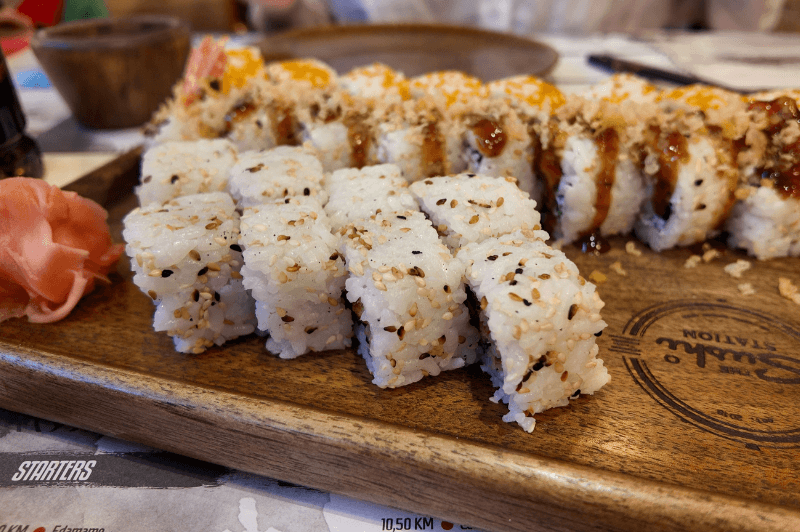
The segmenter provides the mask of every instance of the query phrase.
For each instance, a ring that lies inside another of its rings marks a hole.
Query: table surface
[[[40,419],[0,410],[0,525],[19,525],[35,532],[85,527],[119,531],[188,529],[221,531],[290,531],[453,530],[469,528],[435,519],[219,467]],[[7,58],[28,120],[28,132],[39,141],[44,154],[46,181],[62,187],[141,143],[142,137],[138,129],[100,132],[83,129],[76,123],[62,99],[43,79],[33,54],[27,50]],[[608,73],[587,65],[586,56],[591,53],[608,53],[656,67],[692,71],[694,58],[681,55],[696,40],[710,38],[706,35],[659,34],[646,36],[600,35],[584,37],[540,36],[536,37],[557,49],[561,59],[548,78],[566,92],[576,92],[607,77]],[[82,461],[113,469],[113,474],[105,475],[103,484],[87,482],[68,487],[14,487],[13,476],[25,460]],[[800,86],[800,77],[789,68],[781,79],[784,85]],[[744,42],[734,36],[718,36],[730,43]]]

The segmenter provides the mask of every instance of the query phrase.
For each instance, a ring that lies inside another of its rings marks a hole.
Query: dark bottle
[[[15,91],[2,51],[0,51],[0,178],[22,176],[38,178],[42,177],[44,172],[40,150],[34,140],[24,134],[26,122],[23,112]]]

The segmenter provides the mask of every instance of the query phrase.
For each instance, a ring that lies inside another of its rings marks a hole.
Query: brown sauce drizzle
[[[656,180],[651,201],[655,214],[666,220],[670,214],[670,200],[674,192],[675,185],[677,181],[678,167],[680,163],[685,163],[689,161],[688,143],[685,136],[678,132],[671,132],[665,136],[658,132],[653,143],[653,149],[658,153],[659,163],[659,169],[656,175]]]
[[[445,175],[445,163],[444,142],[438,127],[437,122],[433,121],[426,124],[423,128],[423,139],[421,148],[422,152],[421,170],[424,177],[432,177]]]
[[[229,134],[233,128],[234,124],[245,119],[256,110],[256,106],[250,102],[246,102],[238,104],[225,115],[224,120],[225,125],[223,132],[223,136]]]
[[[369,164],[369,158],[368,158],[372,135],[371,129],[362,117],[349,117],[344,121],[347,127],[348,139],[351,154],[350,158],[352,167],[361,168]]]
[[[800,199],[800,163],[797,159],[800,155],[800,141],[798,141],[772,153],[773,167],[759,169],[762,178],[772,180],[777,191],[784,197]],[[790,120],[800,121],[800,112],[794,100],[788,97],[780,97],[771,101],[759,101],[751,103],[749,109],[758,110],[766,113],[769,125],[764,131],[770,137],[780,132]],[[790,155],[788,161],[783,155]]]
[[[507,136],[500,124],[487,118],[484,118],[479,120],[474,124],[470,128],[478,141],[477,146],[478,150],[486,157],[496,157],[501,154],[507,142]]]
[[[273,125],[273,132],[277,146],[288,145],[295,146],[300,144],[298,132],[299,129],[296,116],[292,105],[275,103],[267,107],[270,115],[270,120]]]
[[[542,226],[547,231],[552,231],[555,226],[557,205],[556,198],[556,191],[563,175],[559,158],[551,141],[549,148],[544,149],[537,133],[533,130],[531,136],[533,140],[533,167],[534,173],[543,183],[543,208],[540,209]],[[556,137],[557,131],[551,126],[551,139]]]
[[[597,151],[601,161],[601,165],[596,182],[595,216],[591,227],[585,234],[589,234],[598,229],[606,219],[609,211],[612,199],[612,190],[615,179],[615,174],[619,153],[619,136],[615,128],[607,128],[596,135],[595,140],[597,147]]]

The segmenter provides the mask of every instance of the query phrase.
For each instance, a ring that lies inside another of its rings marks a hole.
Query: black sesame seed
[[[413,252],[412,250],[412,254],[417,255],[422,253],[423,252],[414,250]]]
[[[495,261],[498,257],[497,255],[492,255],[488,257],[487,256],[487,260],[491,261]]]
[[[196,289],[195,289],[192,294],[192,298],[195,302],[199,301],[199,291]]]
[[[397,336],[402,340],[404,336],[405,331],[403,326],[402,326],[398,329],[397,330]]]
[[[596,337],[600,337],[602,335],[603,331],[602,330],[594,334]]]
[[[525,306],[531,306],[532,303],[526,299],[523,299],[523,302]]]
[[[446,198],[442,198],[436,202],[436,205],[442,205],[447,202]]]
[[[580,389],[577,389],[572,395],[571,397],[576,397],[580,395],[581,391]]]
[[[397,327],[393,326],[388,326],[383,329],[387,332],[395,332],[397,331]]]
[[[233,244],[229,246],[230,249],[237,252],[242,252],[242,249],[240,245],[236,244]]]
[[[162,270],[161,277],[164,278],[170,277],[174,272],[172,270],[166,269],[164,270]]]
[[[200,276],[205,275],[208,271],[208,267],[204,267],[200,270],[199,270],[197,275]]]
[[[694,182],[695,186],[701,186],[703,182],[703,179],[698,179]]]
[[[214,296],[215,301],[219,302],[220,300],[220,294],[216,292],[215,291]]]
[[[522,268],[518,268],[515,270],[515,274],[521,274],[523,273],[523,269]]]
[[[173,184],[177,182],[179,180],[179,176],[177,175],[172,175],[170,181],[171,184]]]
[[[303,191],[304,196],[309,196],[310,194],[310,190],[307,186]]]
[[[517,283],[517,281],[516,280],[512,280],[510,283],[511,286],[515,286]]]
[[[218,79],[214,79],[209,82],[210,89],[211,88],[216,91],[220,91],[221,87],[220,82]]]
[[[288,315],[286,315],[281,318],[282,321],[287,323],[295,321],[294,320],[294,318]]]
[[[305,331],[307,334],[311,334],[317,330],[317,327],[307,327],[305,330]]]
[[[334,252],[329,258],[329,260],[336,260],[339,256],[338,252]]]
[[[405,216],[399,215],[396,217],[399,219],[406,220],[407,218]]]

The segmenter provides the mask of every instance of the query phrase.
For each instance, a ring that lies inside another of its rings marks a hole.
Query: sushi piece
[[[740,96],[710,87],[692,86],[664,94],[659,103],[660,112],[652,118],[644,131],[643,147],[644,153],[643,165],[649,200],[645,202],[635,226],[636,236],[656,251],[698,243],[718,235],[734,204],[739,172],[737,139],[744,136],[749,126]]]
[[[542,144],[537,160],[537,167],[544,184],[544,202],[548,216],[545,225],[555,239],[565,244],[579,242],[585,247],[598,250],[605,246],[604,237],[629,233],[633,227],[646,196],[646,186],[639,164],[643,123],[638,114],[639,108],[574,97],[570,97],[556,112],[548,129],[549,138]]]
[[[725,226],[725,230],[730,234],[728,242],[731,247],[746,249],[749,254],[763,260],[776,257],[800,256],[800,127],[800,115],[797,104],[800,99],[800,92],[783,92],[754,95],[748,109],[752,117],[752,130],[745,139],[750,145],[740,152],[739,164],[741,172],[739,187],[736,192],[737,201]]]
[[[360,168],[377,162],[376,148],[373,139],[373,124],[371,108],[366,100],[351,96],[340,90],[318,91],[311,94],[312,99],[296,105],[296,113],[299,135],[304,147],[319,158],[325,172],[329,173],[342,168]]]
[[[393,388],[413,383],[425,377],[438,375],[441,371],[459,368],[476,360],[479,334],[469,323],[469,314],[464,305],[466,297],[463,283],[464,265],[453,257],[444,245],[439,242],[436,232],[422,213],[415,211],[382,213],[343,228],[340,247],[350,275],[346,282],[346,294],[357,317],[356,334],[359,341],[359,352],[364,358],[373,377],[373,383],[383,388]]]
[[[226,49],[224,39],[216,42],[207,37],[201,45],[194,49],[188,63],[183,79],[175,86],[173,98],[158,111],[146,129],[146,135],[151,145],[174,140],[196,140],[206,138],[229,138],[238,150],[262,149],[289,143],[285,136],[283,123],[286,103],[280,93],[266,79],[266,72],[263,59],[257,49],[251,47]]]
[[[179,197],[164,204],[154,204],[134,210],[125,217],[123,234],[134,275],[133,282],[155,302],[154,328],[158,331],[165,331],[173,338],[176,350],[185,353],[203,353],[207,348],[255,331],[254,302],[243,286],[240,271],[242,260],[239,244],[239,216],[229,195],[216,192]]]
[[[321,205],[313,198],[301,197],[245,208],[242,218],[240,241],[243,247],[244,266],[241,271],[245,288],[250,289],[255,300],[259,329],[270,333],[266,345],[267,350],[283,358],[294,358],[306,353],[350,347],[353,334],[352,318],[342,296],[346,275],[344,261],[337,251],[338,238],[332,234],[329,221]]]
[[[580,276],[577,268],[562,252],[545,245],[546,233],[539,231],[519,231],[504,236],[466,245],[456,255],[467,264],[467,281],[478,302],[481,331],[487,343],[481,366],[497,389],[492,400],[507,403],[509,410],[502,420],[516,423],[530,433],[535,427],[534,415],[547,409],[566,405],[581,394],[593,394],[609,381],[610,377],[601,359],[597,358],[599,350],[595,340],[606,326],[599,313],[603,306],[595,287]]]
[[[269,150],[243,153],[237,163],[231,168],[228,186],[229,191],[240,207],[253,207],[269,201],[288,197],[301,196],[316,198],[322,204],[328,199],[323,187],[323,169],[317,158],[300,147],[281,146]]]
[[[385,164],[366,167],[359,169],[354,168],[337,170],[326,179],[325,185],[329,198],[325,210],[331,221],[331,225],[334,232],[349,223],[365,219],[379,213],[401,212],[411,210],[418,210],[417,202],[408,190],[408,183],[402,178],[400,170],[396,165]]]
[[[376,108],[374,120],[377,125],[374,131],[376,155],[378,163],[398,165],[406,181],[412,182],[429,177],[456,173],[465,169],[461,152],[460,128],[457,121],[437,107],[434,100],[427,98],[406,101],[401,104]]]
[[[519,229],[540,230],[540,216],[536,209],[536,203],[524,192],[516,186],[516,180],[510,177],[504,178],[470,174],[460,174],[455,176],[430,178],[413,183],[410,188],[446,245],[455,253],[459,248],[469,243],[481,241],[491,237],[496,237]]]
[[[541,142],[547,143],[549,131],[547,127],[551,115],[565,103],[565,97],[557,88],[533,76],[521,75],[490,82],[487,86],[490,98],[503,101],[512,108],[526,128],[527,144],[515,147],[514,152],[521,151],[517,156],[517,165],[509,174],[517,178],[520,188],[529,194],[541,207],[544,199],[544,184],[535,167],[542,148]]]
[[[135,189],[140,205],[145,206],[151,203],[162,203],[180,196],[211,192],[225,191],[229,172],[238,159],[234,146],[229,141],[222,139],[203,139],[195,141],[173,141],[154,146],[146,150],[142,158],[141,175],[141,184]]]

